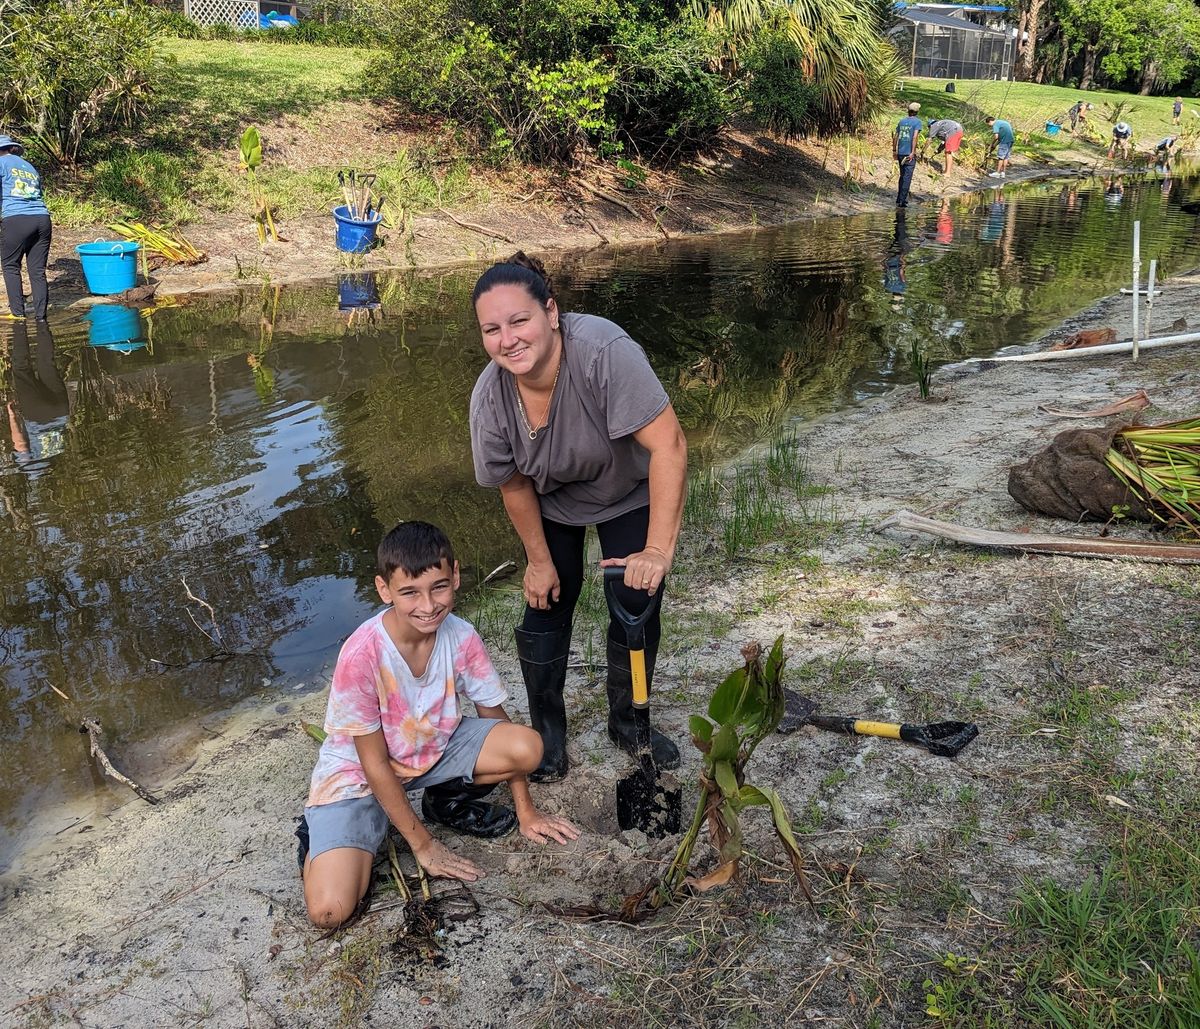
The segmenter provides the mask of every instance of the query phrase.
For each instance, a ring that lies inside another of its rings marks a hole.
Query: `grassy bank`
[[[246,211],[249,202],[236,157],[238,135],[249,124],[263,131],[267,151],[260,178],[282,221],[322,213],[341,200],[334,175],[340,167],[369,168],[378,174],[377,192],[388,194],[393,210],[426,211],[445,205],[480,204],[506,193],[526,192],[527,176],[513,169],[497,174],[459,133],[446,126],[413,123],[398,105],[376,99],[368,73],[370,50],[241,41],[172,40],[168,46],[176,61],[175,74],[163,90],[147,129],[95,149],[78,175],[51,182],[50,203],[60,225],[83,226],[123,217],[182,225]],[[1135,144],[1142,152],[1170,131],[1170,99],[1072,90],[1026,83],[960,82],[952,95],[937,80],[906,80],[891,109],[848,138],[768,145],[778,159],[827,165],[855,167],[872,166],[882,178],[890,172],[890,130],[910,99],[922,102],[922,116],[957,118],[969,129],[963,164],[979,170],[991,135],[982,121],[989,112],[1010,118],[1020,134],[1017,157],[1037,161],[1103,159],[1109,128],[1102,116],[1118,107],[1135,128]],[[1091,141],[1045,134],[1045,122],[1060,116],[1080,96],[1094,103]],[[1188,99],[1183,128],[1191,150],[1200,144],[1200,101]]]

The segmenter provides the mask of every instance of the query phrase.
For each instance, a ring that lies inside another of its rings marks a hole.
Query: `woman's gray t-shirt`
[[[484,487],[499,487],[519,471],[532,480],[544,517],[563,524],[586,525],[608,520],[648,504],[649,453],[631,435],[654,420],[670,403],[642,348],[617,325],[605,319],[587,314],[562,314],[563,358],[547,424],[532,441],[517,406],[515,378],[492,361],[482,372],[474,388],[470,406],[471,437],[476,479]]]

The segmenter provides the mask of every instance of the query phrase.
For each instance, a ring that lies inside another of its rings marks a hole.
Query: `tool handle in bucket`
[[[624,567],[610,567],[604,569],[604,584],[607,602],[612,615],[622,626],[625,631],[628,645],[631,651],[644,651],[644,627],[654,613],[661,600],[664,585],[660,584],[644,610],[637,616],[630,613],[621,603],[616,591],[618,585],[623,584],[625,572]]]

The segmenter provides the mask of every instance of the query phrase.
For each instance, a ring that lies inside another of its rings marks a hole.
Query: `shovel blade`
[[[966,746],[979,735],[979,727],[974,723],[967,723],[955,721],[949,721],[919,726],[903,726],[904,729],[916,730],[913,736],[901,735],[907,740],[923,747],[936,756],[954,757]]]
[[[652,770],[643,766],[617,782],[616,793],[618,822],[621,830],[638,829],[652,839],[680,833],[681,828],[682,794],[681,788],[672,776],[655,776]]]

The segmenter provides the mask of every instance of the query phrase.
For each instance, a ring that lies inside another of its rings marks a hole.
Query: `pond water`
[[[0,476],[0,867],[34,836],[101,813],[114,797],[100,784],[77,728],[81,714],[100,719],[126,772],[154,783],[220,724],[220,715],[253,694],[284,711],[289,696],[324,685],[343,638],[376,607],[372,572],[374,543],[399,518],[426,517],[448,529],[471,580],[521,551],[494,492],[475,487],[469,453],[467,397],[484,361],[468,300],[478,267],[434,274],[344,275],[339,281],[296,288],[256,287],[159,311],[149,320],[123,308],[60,314],[43,333],[0,322],[0,371],[5,403]],[[1197,219],[1179,208],[1200,186],[1147,179],[1003,189],[893,215],[860,216],[633,249],[558,256],[549,261],[565,307],[610,316],[644,345],[686,425],[695,469],[731,456],[787,419],[819,414],[910,381],[907,352],[914,338],[939,362],[1020,344],[1128,280],[1133,220],[1140,218],[1143,265],[1156,256],[1162,274],[1200,264]],[[212,661],[221,648],[240,656]]]

